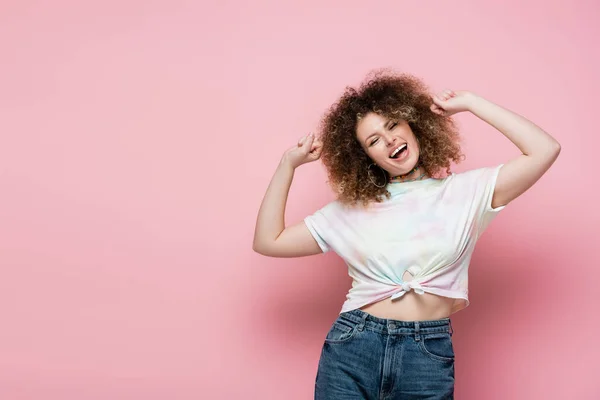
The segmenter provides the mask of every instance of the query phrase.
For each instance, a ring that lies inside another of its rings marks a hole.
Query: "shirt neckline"
[[[430,177],[423,179],[404,182],[388,182],[387,186],[400,186],[404,187],[417,186],[421,184],[427,183],[431,183],[431,181],[435,181],[439,179],[437,179]]]
[[[389,182],[386,187],[386,188],[392,195],[397,194],[406,193],[414,191],[419,191],[426,188],[433,187],[442,182],[444,179],[430,177],[428,178],[417,181],[403,182]]]

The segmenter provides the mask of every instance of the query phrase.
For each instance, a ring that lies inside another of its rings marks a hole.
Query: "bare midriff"
[[[435,320],[449,317],[452,312],[452,308],[456,300],[451,298],[436,295],[426,292],[422,294],[415,293],[412,289],[399,298],[393,300],[389,297],[380,301],[359,308],[363,311],[380,318],[404,321],[416,321]],[[406,281],[411,281],[413,277],[410,272],[405,271],[402,278]]]
[[[450,316],[455,299],[436,295],[429,293],[419,294],[411,290],[399,298],[393,300],[389,297],[385,299],[365,306],[360,308],[361,310],[379,318],[390,319],[405,321],[418,321],[442,319]]]

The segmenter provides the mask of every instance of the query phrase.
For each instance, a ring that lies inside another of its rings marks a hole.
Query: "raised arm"
[[[557,159],[561,149],[560,144],[551,136],[531,121],[488,100],[469,92],[457,92],[446,90],[433,97],[432,111],[436,112],[442,115],[450,115],[462,111],[469,111],[501,132],[520,150],[522,154],[504,164],[499,171],[492,201],[493,208],[505,205],[522,194],[535,184]]]
[[[322,145],[319,141],[315,141],[314,136],[310,135],[301,139],[298,144],[285,152],[264,196],[257,218],[253,243],[253,250],[262,255],[274,257],[301,257],[323,252],[303,221],[295,225],[286,228],[284,219],[286,204],[295,169],[302,164],[319,159],[321,153]]]

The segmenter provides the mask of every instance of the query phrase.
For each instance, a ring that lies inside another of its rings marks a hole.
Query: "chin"
[[[396,173],[392,175],[394,176],[399,175],[403,175],[408,173],[416,166],[417,162],[416,161],[408,160],[403,166],[402,170],[400,170]]]

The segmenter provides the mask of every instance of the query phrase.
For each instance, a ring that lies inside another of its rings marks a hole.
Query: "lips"
[[[407,143],[404,143],[395,148],[390,152],[389,157],[392,158],[392,155],[396,153],[397,153],[398,150],[402,151],[401,150],[406,147],[407,149]]]
[[[407,145],[406,148],[406,150],[402,151],[398,157],[396,158],[389,158],[393,161],[398,162],[402,162],[407,159],[407,158],[410,154],[410,150]]]

